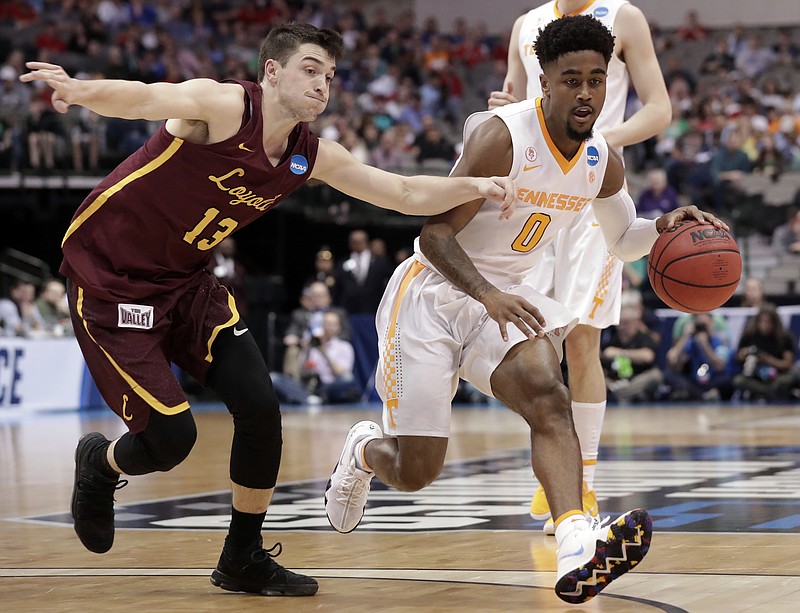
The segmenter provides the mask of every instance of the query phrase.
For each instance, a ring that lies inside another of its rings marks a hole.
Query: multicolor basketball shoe
[[[624,514],[607,526],[608,519],[602,521],[591,517],[588,529],[575,529],[566,535],[557,552],[557,579],[555,590],[559,598],[571,604],[580,604],[594,597],[613,581],[632,569],[641,561],[649,550],[652,533],[652,521],[648,513],[641,509],[635,509]]]

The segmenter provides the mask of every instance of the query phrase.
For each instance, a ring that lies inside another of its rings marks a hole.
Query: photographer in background
[[[742,392],[742,399],[788,400],[791,396],[791,390],[798,385],[798,377],[792,368],[795,358],[796,341],[791,334],[785,330],[778,314],[773,306],[765,305],[760,308],[756,316],[749,321],[741,338],[737,352],[737,360],[743,365],[742,373],[735,377],[733,383],[736,390]]]
[[[309,403],[334,403],[353,402],[360,399],[360,391],[354,380],[353,371],[355,356],[352,344],[341,338],[342,324],[339,312],[331,310],[323,314],[321,333],[303,341],[306,346],[301,365],[301,379],[306,385],[311,395],[309,399]]]
[[[724,336],[715,331],[712,316],[707,313],[693,315],[682,327],[681,333],[667,353],[667,369],[665,375],[666,382],[673,389],[670,400],[710,400],[729,399],[732,395],[732,375],[730,371],[731,351],[728,343]]]

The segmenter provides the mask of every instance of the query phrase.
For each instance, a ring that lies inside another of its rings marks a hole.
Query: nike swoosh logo
[[[568,554],[564,556],[566,558],[579,556],[583,554],[585,550],[583,545],[581,544],[580,548],[578,551]]]
[[[243,143],[238,145],[239,149],[250,152],[253,152],[253,150],[246,147]]]
[[[245,329],[240,330],[235,327],[234,326],[233,333],[236,337],[237,335],[237,337],[242,335],[248,331],[248,328],[243,328]]]
[[[593,227],[597,227],[601,224],[597,223],[592,223],[591,226]]]
[[[525,172],[541,167],[541,164],[537,164],[539,165],[529,165],[531,166],[525,165],[522,171]]]

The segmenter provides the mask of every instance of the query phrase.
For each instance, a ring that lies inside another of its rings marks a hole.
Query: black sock
[[[111,444],[111,440],[97,447],[90,453],[89,462],[94,468],[104,475],[112,479],[119,478],[119,473],[112,468],[108,460],[107,451]]]
[[[261,536],[261,531],[266,512],[254,514],[246,513],[239,511],[232,507],[232,516],[228,535],[225,541],[225,548],[228,553],[233,556],[243,551]]]

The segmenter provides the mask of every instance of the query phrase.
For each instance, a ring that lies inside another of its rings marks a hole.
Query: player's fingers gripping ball
[[[685,220],[679,222],[659,235],[649,254],[648,274],[651,285],[657,296],[670,307],[686,313],[698,313],[711,311],[723,305],[734,293],[741,277],[742,263],[739,248],[730,232],[724,229],[692,220]]]

